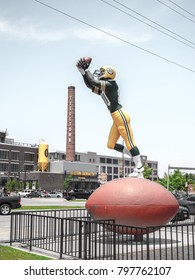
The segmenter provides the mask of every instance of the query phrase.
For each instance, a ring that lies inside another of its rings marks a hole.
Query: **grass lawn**
[[[35,253],[30,253],[17,249],[13,248],[8,246],[0,245],[0,260],[52,260],[52,258],[46,257],[41,255],[33,254]]]

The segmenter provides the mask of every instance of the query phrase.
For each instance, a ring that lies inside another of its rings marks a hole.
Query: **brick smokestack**
[[[69,86],[68,88],[68,92],[67,111],[67,124],[66,141],[66,161],[75,161],[75,87],[73,86]]]

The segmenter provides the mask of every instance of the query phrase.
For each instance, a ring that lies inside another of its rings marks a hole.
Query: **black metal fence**
[[[63,259],[71,258],[72,259],[85,259],[120,260],[195,260],[195,225],[194,220],[188,220],[187,222],[170,224],[164,226],[141,228],[127,226],[117,225],[114,220],[107,220],[95,221],[91,219],[87,213],[86,209],[71,209],[69,210],[64,210],[17,212],[13,212],[11,215],[10,240],[10,245],[16,242],[30,249],[30,251],[35,250],[44,253],[52,253],[56,258]]]

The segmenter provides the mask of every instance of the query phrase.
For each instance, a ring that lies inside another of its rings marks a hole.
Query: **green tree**
[[[143,174],[145,179],[150,179],[153,171],[154,170],[147,165],[144,165],[144,170]]]
[[[171,185],[174,189],[181,190],[185,190],[185,188],[186,178],[185,173],[184,173],[177,169],[178,170],[174,170],[173,174],[170,177],[170,187]]]
[[[69,188],[70,184],[71,183],[73,179],[72,175],[68,175],[64,181],[63,185],[65,190],[67,190]]]
[[[164,173],[164,177],[163,178],[159,178],[158,180],[159,184],[160,184],[165,187],[167,187],[167,175],[168,174]]]
[[[19,182],[15,177],[13,180],[9,179],[6,184],[6,188],[8,192],[14,191],[18,191],[20,186],[19,187]]]
[[[187,174],[178,169],[176,170],[174,170],[172,174],[171,172],[169,175],[169,189],[172,190],[176,189],[177,190],[186,190],[186,182],[191,184],[195,184],[195,176],[192,174]],[[159,179],[158,182],[165,187],[167,187],[168,174],[164,173],[164,177]]]

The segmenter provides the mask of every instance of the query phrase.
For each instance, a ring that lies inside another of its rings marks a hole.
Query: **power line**
[[[195,47],[194,47],[167,33],[157,28],[156,27],[149,24],[134,16],[115,6],[108,2],[104,0],[99,0],[110,6],[135,19],[156,30],[173,39],[176,40],[181,43],[191,48],[195,49]],[[129,10],[135,13],[160,27],[169,32],[190,43],[193,45],[195,45],[193,42],[185,38],[170,30],[155,22],[146,17],[132,9],[125,5],[117,1],[113,0],[113,1]]]
[[[194,23],[195,23],[195,21],[194,21],[188,17],[181,13],[177,11],[168,5],[159,0],[155,0],[157,1],[163,5],[167,7],[176,13],[180,15],[190,21]]]
[[[190,15],[194,17],[195,17],[195,15],[188,11],[182,7],[180,6],[176,3],[174,1],[168,0],[170,2],[174,5],[178,7],[182,10],[189,14]]]
[[[117,36],[110,33],[106,31],[92,25],[84,21],[66,13],[45,3],[38,0],[33,0],[36,2],[44,6],[57,12],[66,16],[83,24],[90,27],[107,35],[121,41],[122,42],[132,46],[136,48],[152,55],[170,63],[182,68],[191,72],[195,73],[195,70],[192,69],[180,64],[173,61],[157,54],[145,49],[130,42]]]

